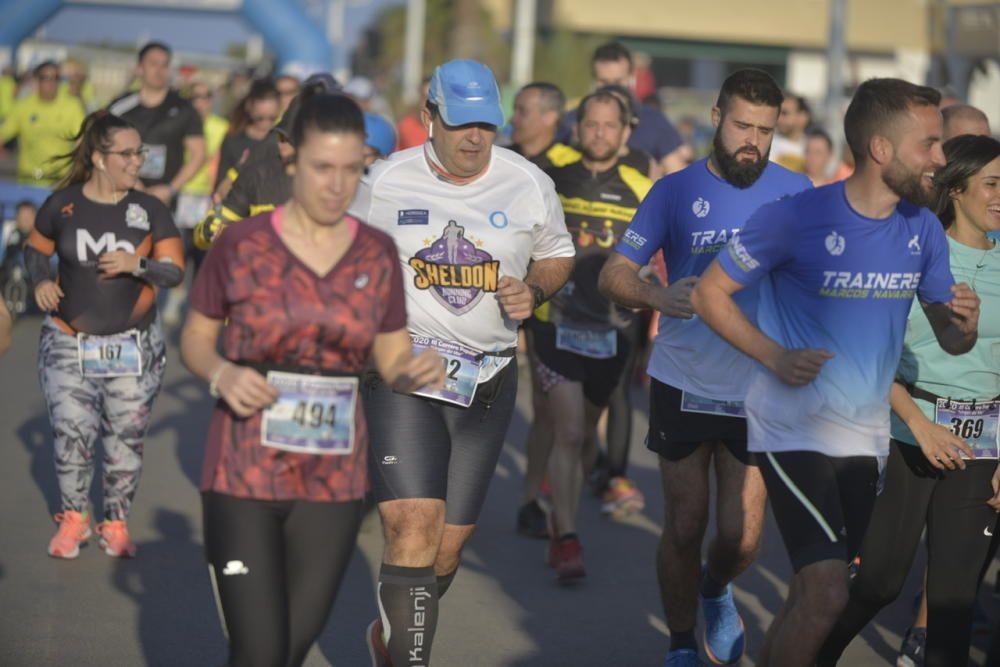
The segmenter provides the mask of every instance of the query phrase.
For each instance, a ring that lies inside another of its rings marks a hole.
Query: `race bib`
[[[175,218],[176,225],[180,228],[191,229],[195,227],[204,217],[211,205],[211,197],[181,193],[178,197]]]
[[[142,357],[139,330],[132,330],[108,336],[99,336],[77,333],[79,367],[83,377],[106,377],[139,376],[142,372]]]
[[[953,401],[938,397],[935,407],[935,422],[949,429],[968,444],[977,458],[998,459],[998,425],[1000,425],[1000,401]],[[962,457],[967,458],[963,452]]]
[[[556,333],[556,348],[590,358],[601,359],[606,359],[615,357],[617,353],[617,333],[614,329],[603,331],[595,331],[562,325],[558,325]]]
[[[713,399],[688,392],[682,390],[681,408],[682,412],[709,414],[733,417],[746,417],[743,401]]]
[[[328,377],[271,371],[267,375],[268,382],[279,390],[280,395],[277,401],[263,413],[261,428],[261,441],[264,446],[306,454],[343,455],[352,453],[355,436],[355,417],[358,389],[358,379],[354,377]]]
[[[165,145],[150,145],[148,144],[144,147],[149,150],[147,156],[137,175],[144,179],[161,179],[165,173],[167,150]]]
[[[476,351],[457,343],[424,336],[412,336],[414,355],[426,349],[433,349],[442,357],[445,369],[445,383],[442,389],[435,391],[414,391],[414,395],[436,399],[464,407],[469,407],[474,397],[479,380],[482,363],[482,355]]]

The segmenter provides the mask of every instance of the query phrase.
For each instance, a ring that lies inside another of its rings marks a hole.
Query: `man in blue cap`
[[[364,389],[373,486],[387,540],[378,582],[379,618],[369,627],[368,640],[375,666],[428,664],[437,618],[438,601],[453,581],[464,544],[471,537],[510,422],[516,398],[517,368],[514,360],[518,324],[564,285],[573,267],[574,249],[552,181],[532,163],[512,151],[492,145],[498,128],[504,121],[497,84],[490,69],[477,61],[455,60],[435,69],[421,116],[429,135],[427,142],[375,163],[354,204],[354,215],[392,236],[398,249],[406,287],[408,324],[415,346],[434,348],[446,359],[449,378],[443,391],[397,394],[379,380],[366,381]]]

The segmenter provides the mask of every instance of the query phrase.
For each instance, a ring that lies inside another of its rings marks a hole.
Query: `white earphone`
[[[103,161],[97,163],[97,167],[101,170],[105,170],[105,166],[103,162]]]
[[[431,139],[433,138],[433,124],[429,124],[428,127],[428,138]]]

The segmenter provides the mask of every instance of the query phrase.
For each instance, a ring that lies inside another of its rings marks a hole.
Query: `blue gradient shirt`
[[[760,284],[758,327],[785,348],[822,348],[834,353],[813,383],[799,388],[786,385],[762,365],[756,365],[746,402],[750,451],[815,451],[834,457],[888,455],[889,433],[889,392],[900,358],[909,310],[915,295],[923,303],[949,302],[954,281],[949,265],[948,244],[940,221],[928,210],[902,201],[887,219],[870,219],[855,212],[847,200],[843,183],[835,183],[760,208],[718,258],[729,277],[746,286]]]
[[[689,276],[700,276],[726,244],[761,205],[812,187],[809,179],[773,163],[768,164],[758,180],[746,189],[737,188],[709,170],[707,158],[656,182],[639,207],[629,227],[616,248],[617,252],[640,265],[646,265],[657,251],[663,250],[670,283]],[[722,339],[697,317],[687,320],[660,315],[658,334],[649,360],[648,373],[659,381],[682,390],[718,400],[744,400],[754,362]],[[736,302],[751,321],[756,321],[757,290],[754,286],[735,295]]]

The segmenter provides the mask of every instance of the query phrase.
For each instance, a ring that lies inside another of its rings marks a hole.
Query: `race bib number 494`
[[[998,427],[1000,427],[1000,401],[954,401],[938,398],[935,407],[935,422],[950,429],[955,435],[965,440],[977,458],[998,459]],[[968,458],[963,454],[963,458]]]
[[[264,446],[306,454],[343,455],[352,453],[355,435],[355,415],[359,380],[354,377],[327,377],[271,371],[267,375],[268,382],[280,391],[279,399],[264,412],[261,425],[261,441]]]
[[[81,373],[84,377],[109,377],[138,376],[142,374],[142,358],[140,340],[140,332],[135,329],[126,332],[105,336],[77,334],[78,356]]]

